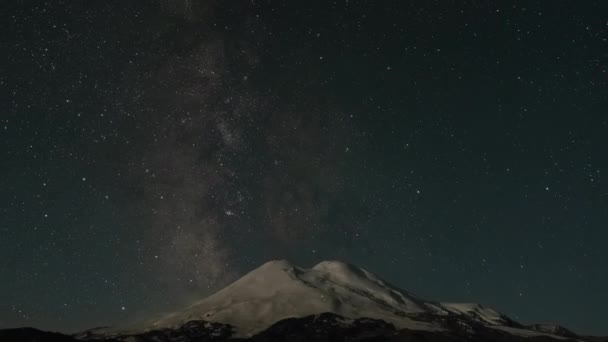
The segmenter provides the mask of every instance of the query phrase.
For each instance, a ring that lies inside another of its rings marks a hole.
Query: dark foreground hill
[[[165,328],[137,334],[111,335],[81,334],[73,336],[27,328],[0,330],[0,341],[5,342],[19,341],[24,342],[77,342],[81,341],[96,342],[231,342],[241,341],[264,342],[367,342],[485,342],[489,341],[502,342],[572,342],[576,341],[595,342],[608,342],[608,338],[572,336],[542,335],[525,337],[475,324],[471,324],[466,320],[434,318],[442,321],[447,330],[434,332],[403,329],[397,329],[391,324],[378,319],[361,318],[353,320],[331,313],[329,313],[298,318],[288,318],[275,323],[267,329],[253,336],[246,338],[233,337],[234,328],[230,325],[203,321],[193,321],[174,329]]]

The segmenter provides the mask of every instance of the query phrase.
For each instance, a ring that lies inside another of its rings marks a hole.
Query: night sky
[[[180,0],[134,1],[24,1],[3,1],[0,10],[0,327],[28,326],[63,331],[134,322],[159,315],[207,295],[268,260],[285,258],[307,268],[324,259],[346,260],[424,298],[441,301],[473,301],[494,308],[522,322],[557,322],[580,333],[607,334],[608,278],[608,1],[602,1],[416,1],[210,1]]]

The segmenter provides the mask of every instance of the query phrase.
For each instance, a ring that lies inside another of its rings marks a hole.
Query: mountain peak
[[[293,268],[294,266],[291,262],[286,259],[279,259],[275,260],[272,260],[265,263],[258,267],[258,269],[280,268]]]
[[[317,271],[323,273],[328,277],[334,280],[349,283],[357,283],[363,281],[371,283],[378,286],[389,287],[384,281],[375,275],[367,271],[352,264],[342,261],[323,261],[314,266],[310,271]]]
[[[347,262],[338,260],[325,260],[327,261],[322,261],[311,268],[314,269],[319,269],[338,268],[357,268],[357,267]]]
[[[191,320],[204,320],[230,324],[236,327],[237,331],[243,335],[249,335],[262,330],[279,320],[291,317],[303,317],[328,312],[351,318],[369,317],[385,320],[398,326],[432,328],[432,324],[416,322],[406,317],[407,314],[430,313],[445,313],[446,311],[434,304],[424,302],[406,292],[392,287],[373,274],[343,261],[323,261],[309,269],[297,266],[286,260],[273,260],[262,265],[223,289],[208,297],[194,303],[182,310],[169,315],[154,323],[153,328],[179,326]]]
[[[443,303],[424,300],[389,284],[374,274],[347,262],[335,260],[322,261],[310,268],[303,268],[282,259],[267,262],[219,291],[161,319],[146,327],[146,331],[182,327],[190,321],[215,322],[233,327],[237,337],[252,336],[271,327],[275,323],[288,319],[298,319],[326,314],[336,315],[349,322],[365,318],[384,321],[398,329],[433,332],[455,329],[465,330],[488,329],[526,336],[553,335],[562,331],[541,325],[527,328],[494,310],[475,303]]]
[[[339,273],[360,273],[361,269],[356,266],[351,264],[344,261],[336,260],[327,260],[320,262],[310,269],[313,270],[322,272]],[[277,259],[268,261],[252,271],[253,272],[264,270],[279,270],[284,271],[288,269],[300,269],[304,270],[305,268],[299,266],[292,263],[286,259]]]
[[[115,332],[105,329],[93,329],[80,333],[75,337],[92,340],[102,340],[106,335],[121,341],[141,340],[170,341],[211,340],[227,340],[228,338],[258,336],[260,341],[284,340],[276,337],[293,336],[294,332],[303,336],[338,336],[334,334],[367,334],[374,331],[402,337],[424,334],[446,340],[446,334],[462,337],[467,341],[484,341],[511,335],[518,337],[504,341],[521,341],[520,337],[537,337],[541,340],[579,338],[575,334],[558,325],[540,324],[524,326],[494,310],[475,303],[441,303],[424,300],[389,284],[370,272],[344,261],[323,261],[310,268],[299,267],[284,259],[269,261],[212,295],[194,302],[186,307],[150,324],[124,332]],[[33,338],[44,337],[37,332],[32,332]],[[9,336],[18,335],[22,333],[9,331]],[[308,340],[315,341],[328,339],[317,337]]]

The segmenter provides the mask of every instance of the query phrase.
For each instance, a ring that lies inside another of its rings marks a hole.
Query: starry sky
[[[433,300],[480,302],[523,322],[558,322],[580,333],[605,334],[608,299],[608,84],[608,1],[527,1],[491,2],[471,0],[397,1],[270,1],[161,0],[149,1],[22,1],[2,2],[0,45],[0,328],[26,326],[65,331],[144,320],[177,308],[218,289],[266,261],[283,258],[307,267],[327,258],[345,260],[369,270],[404,289]]]

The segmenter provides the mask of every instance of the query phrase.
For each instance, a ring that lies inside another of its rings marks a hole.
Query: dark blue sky
[[[66,331],[139,320],[170,310],[215,290],[269,259],[286,258],[305,267],[326,259],[343,259],[372,271],[403,288],[432,300],[480,302],[523,322],[558,322],[580,333],[606,334],[605,308],[608,303],[608,183],[608,113],[608,48],[607,3],[600,1],[531,1],[497,5],[474,1],[350,1],[296,3],[285,1],[231,3],[165,0],[154,2],[43,3],[28,1],[2,5],[2,70],[0,74],[0,261],[0,327],[29,326]]]

